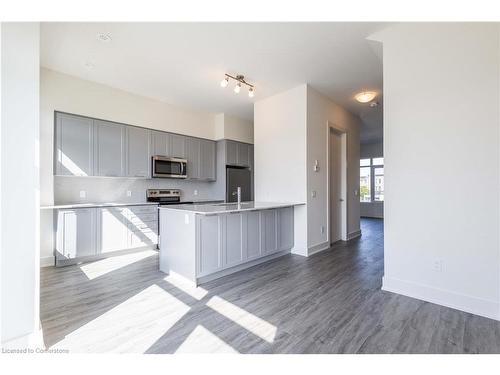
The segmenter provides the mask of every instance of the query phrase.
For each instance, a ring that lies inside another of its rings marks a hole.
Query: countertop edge
[[[229,209],[221,211],[209,211],[211,212],[200,211],[195,209],[191,209],[176,207],[167,206],[159,207],[159,210],[167,210],[176,211],[195,214],[204,215],[213,215],[231,213],[238,212],[259,211],[278,208],[292,207],[296,206],[305,205],[305,203],[270,203],[269,206],[261,207],[253,207],[243,208],[245,207],[239,208]]]

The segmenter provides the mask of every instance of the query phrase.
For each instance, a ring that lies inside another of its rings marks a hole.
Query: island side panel
[[[195,217],[194,213],[171,210],[164,208],[160,208],[160,246],[159,265],[162,272],[168,273],[174,275],[176,274],[184,277],[196,283],[196,234]]]

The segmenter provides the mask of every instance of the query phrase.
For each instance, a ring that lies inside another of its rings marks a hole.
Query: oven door
[[[152,161],[152,178],[187,178],[187,160],[183,159],[175,158],[171,158],[160,156],[153,156]]]

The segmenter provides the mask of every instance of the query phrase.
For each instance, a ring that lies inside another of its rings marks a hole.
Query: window
[[[382,156],[377,158],[360,159],[360,202],[384,202],[384,160]]]
[[[371,202],[371,159],[361,159],[360,162],[360,202]]]

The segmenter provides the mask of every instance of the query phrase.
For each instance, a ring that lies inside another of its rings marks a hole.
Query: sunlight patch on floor
[[[67,349],[71,352],[96,352],[143,353],[148,349],[177,322],[189,311],[190,307],[180,301],[157,285],[152,285],[132,297],[67,335],[63,340],[56,344],[51,348]]]
[[[90,263],[85,264],[80,266],[81,271],[86,275],[89,280],[92,280],[96,278],[114,271],[121,268],[129,265],[146,258],[157,254],[157,252],[153,250],[144,250],[146,251],[137,252],[123,255],[115,256]]]
[[[277,327],[247,311],[218,296],[214,296],[208,301],[206,305],[227,318],[264,340],[270,343],[273,342],[277,331]]]
[[[196,300],[200,300],[204,298],[208,293],[208,291],[201,287],[196,287],[194,283],[190,281],[183,278],[183,277],[172,274],[164,278],[165,281],[187,294],[196,299]]]
[[[238,353],[235,349],[211,332],[199,324],[178,348],[175,353]]]

